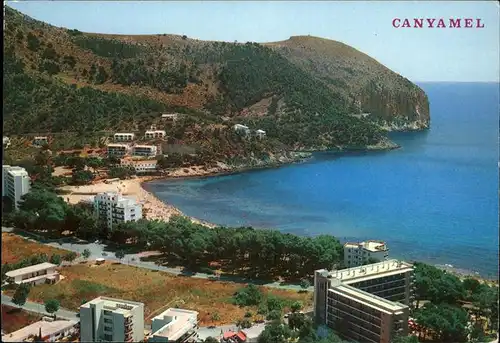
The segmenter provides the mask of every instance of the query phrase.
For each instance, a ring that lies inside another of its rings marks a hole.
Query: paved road
[[[43,304],[35,303],[36,302],[27,301],[21,308],[27,311],[37,313],[48,316],[53,316],[46,312]],[[77,313],[66,309],[61,308],[56,312],[56,316],[64,319],[71,320],[75,320],[79,322],[79,317],[77,317]],[[1,297],[1,301],[2,305],[7,305],[13,307],[18,308],[21,307],[11,302],[12,298],[6,295],[2,294]]]
[[[96,243],[89,243],[81,240],[79,243],[70,243],[59,241],[57,242],[46,243],[38,242],[40,243],[61,249],[82,253],[87,248],[91,253],[90,260],[97,258],[103,258],[112,261],[119,261],[109,249],[106,249],[106,244]],[[187,275],[179,268],[173,268],[157,265],[153,262],[145,261],[140,260],[139,254],[126,254],[124,258],[120,261],[126,264],[143,268],[162,271],[177,275]],[[235,276],[226,276],[222,275],[219,281],[225,281],[243,283],[252,283],[274,288],[285,289],[298,291],[303,289],[298,285],[282,285],[278,282],[270,283],[263,283],[257,280],[250,280]],[[196,273],[194,274],[188,274],[192,277],[207,279],[213,276],[203,273]],[[12,232],[13,228],[2,227],[2,232]],[[310,286],[307,291],[314,291],[314,287]],[[34,238],[30,240],[36,241]]]

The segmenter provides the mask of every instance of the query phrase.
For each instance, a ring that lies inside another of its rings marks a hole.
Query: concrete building
[[[177,113],[173,113],[169,114],[162,114],[161,117],[162,120],[168,122],[173,122],[177,120],[179,116],[179,114]]]
[[[369,240],[361,243],[356,243],[348,242],[344,244],[344,264],[347,268],[359,266],[363,264],[370,259],[375,259],[379,261],[387,260],[389,250],[385,242],[373,240]]]
[[[110,156],[118,157],[122,157],[126,155],[130,152],[130,146],[126,144],[108,144],[107,147],[107,155]]]
[[[164,130],[147,130],[145,133],[145,138],[147,139],[164,138],[166,135],[166,131]]]
[[[99,297],[80,306],[80,342],[139,342],[144,340],[144,304],[142,303],[105,297]]]
[[[6,196],[10,198],[14,207],[17,209],[22,196],[30,191],[30,183],[31,181],[27,171],[24,168],[16,166],[3,165],[2,172],[3,187],[2,190],[2,196]]]
[[[122,222],[135,221],[142,219],[142,204],[138,203],[133,197],[125,197],[116,192],[106,192],[97,194],[94,198],[94,208],[97,216],[107,223],[107,227],[111,230],[117,225]]]
[[[366,342],[389,343],[396,333],[408,334],[408,319],[409,307],[413,302],[413,266],[406,262],[395,260],[389,260],[373,264],[335,271],[319,270],[315,271],[314,313],[317,323],[326,325],[335,331],[345,339]]]
[[[239,124],[235,124],[233,127],[233,129],[237,132],[244,133],[242,134],[248,135],[250,132],[250,130],[247,126]]]
[[[32,142],[33,146],[40,147],[49,143],[48,137],[46,136],[35,136]]]
[[[78,321],[59,320],[55,320],[46,317],[42,320],[34,323],[14,332],[2,336],[2,342],[31,342],[33,337],[38,337],[41,332],[42,339],[46,342],[53,342],[58,341],[77,332]]]
[[[170,308],[153,318],[152,323],[152,335],[149,341],[152,342],[185,342],[194,337],[198,323],[197,317],[199,312],[175,308]]]
[[[149,173],[158,171],[157,170],[157,161],[155,160],[140,160],[126,159],[122,159],[120,162],[121,165],[133,168],[137,174]]]
[[[142,156],[153,157],[157,155],[158,151],[158,150],[157,146],[151,145],[135,145],[132,150],[132,155],[137,156]]]
[[[11,144],[10,139],[9,137],[3,136],[3,147],[4,149],[8,148]]]
[[[45,262],[42,263],[26,267],[10,271],[5,274],[8,278],[12,278],[15,284],[20,284],[27,283],[33,286],[38,284],[47,283],[54,283],[60,280],[60,276],[56,268],[58,267],[54,264]]]
[[[257,137],[261,139],[266,137],[266,132],[264,130],[260,130],[260,129],[255,132]]]
[[[115,133],[114,136],[114,140],[117,141],[133,141],[135,137],[135,134],[133,133]]]

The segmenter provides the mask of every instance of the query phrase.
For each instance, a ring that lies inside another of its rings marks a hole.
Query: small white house
[[[260,129],[256,131],[256,136],[261,139],[265,137],[266,136],[266,132],[263,130]]]
[[[178,119],[178,113],[173,113],[169,114],[163,114],[162,113],[161,118],[163,121],[172,122]]]
[[[20,342],[31,341],[29,337],[38,336],[41,332],[42,339],[46,342],[55,342],[67,337],[76,332],[76,327],[78,322],[74,320],[70,321],[66,320],[53,320],[50,318],[45,317],[44,319],[24,327],[19,330],[2,336],[2,342]]]
[[[27,283],[33,286],[39,284],[46,283],[50,283],[52,284],[59,281],[60,277],[55,264],[46,262],[22,268],[7,272],[5,275],[13,279],[15,284],[20,284]]]
[[[3,146],[4,148],[8,148],[11,144],[10,139],[9,137],[3,136]]]
[[[246,135],[250,133],[250,129],[247,126],[239,124],[235,124],[233,127],[233,129],[237,132],[241,132],[245,134]]]
[[[166,136],[166,131],[164,130],[147,130],[145,133],[145,137],[146,139],[163,138]]]

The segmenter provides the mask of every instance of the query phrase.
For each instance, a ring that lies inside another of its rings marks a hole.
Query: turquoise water
[[[317,153],[310,162],[274,169],[254,171],[235,175],[198,179],[153,182],[145,186],[158,197],[180,208],[185,214],[211,222],[231,226],[250,226],[273,229],[303,235],[332,234],[343,240],[381,239],[388,243],[391,257],[425,261],[437,264],[450,264],[458,268],[476,271],[485,276],[498,275],[498,131],[499,97],[498,84],[469,84],[433,83],[420,85],[429,96],[431,107],[431,130],[424,132],[391,134],[392,139],[401,145],[402,149],[387,152],[361,153],[340,156],[332,153]]]

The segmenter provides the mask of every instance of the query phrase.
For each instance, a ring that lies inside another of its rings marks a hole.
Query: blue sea
[[[420,85],[428,94],[431,111],[431,129],[425,132],[397,133],[391,134],[391,138],[402,146],[399,150],[349,154],[317,153],[311,161],[279,168],[247,172],[233,175],[199,179],[160,181],[150,183],[145,187],[159,198],[178,207],[187,215],[221,225],[269,228],[300,235],[332,234],[342,241],[351,240],[378,239],[388,242],[391,257],[437,264],[450,264],[456,268],[477,272],[486,277],[497,278],[498,268],[498,216],[499,96],[499,85],[495,83],[425,83]]]

